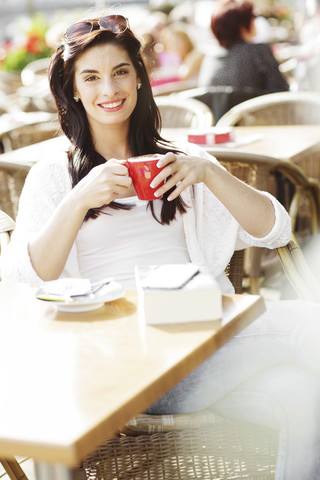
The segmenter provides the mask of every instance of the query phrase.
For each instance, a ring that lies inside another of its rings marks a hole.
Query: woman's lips
[[[99,104],[100,106],[103,110],[112,111],[116,111],[122,108],[123,103],[124,105],[125,99],[121,99],[112,102],[108,102]]]

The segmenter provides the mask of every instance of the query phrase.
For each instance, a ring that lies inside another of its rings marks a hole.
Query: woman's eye
[[[91,76],[86,77],[85,81],[91,82],[92,81],[96,80],[97,78],[97,76],[95,75],[89,75]]]
[[[126,70],[119,70],[115,72],[115,75],[118,76],[122,76],[128,73],[128,71]]]

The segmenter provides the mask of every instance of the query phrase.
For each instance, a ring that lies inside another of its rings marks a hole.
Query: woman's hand
[[[155,191],[155,196],[159,197],[176,185],[175,189],[167,199],[170,201],[178,197],[184,189],[193,184],[202,182],[206,183],[207,179],[213,174],[212,163],[211,161],[204,158],[181,155],[177,155],[172,153],[167,153],[158,161],[157,166],[163,169],[154,179],[151,183],[151,187],[154,188],[158,186],[163,180],[167,179],[163,186]]]
[[[126,161],[122,160],[110,159],[105,163],[95,167],[74,187],[71,194],[77,196],[81,204],[86,211],[92,208],[97,208],[103,205],[108,204],[117,198],[124,197],[127,195],[129,189],[132,185],[132,181],[128,174],[128,170],[125,165]]]
[[[171,188],[176,186],[173,192],[169,195],[168,200],[173,200],[187,187],[193,184],[203,182],[228,210],[232,215],[248,233],[256,237],[265,237],[271,230],[275,221],[275,212],[272,203],[269,198],[257,190],[249,186],[232,175],[219,165],[212,162],[207,158],[179,155],[169,153],[160,159],[157,165],[164,168],[151,183],[151,187],[156,187],[161,181],[169,177],[162,187],[155,191],[155,195],[159,197]]]

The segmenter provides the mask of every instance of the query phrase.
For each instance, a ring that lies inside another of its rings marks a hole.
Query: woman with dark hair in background
[[[141,46],[122,15],[109,15],[101,18],[89,19],[70,26],[52,58],[49,74],[51,90],[55,98],[62,130],[71,143],[68,152],[44,152],[44,158],[30,169],[21,195],[15,230],[4,255],[1,272],[4,281],[40,282],[65,277],[83,277],[95,282],[111,276],[125,287],[135,288],[134,266],[141,264],[195,263],[209,271],[216,278],[222,292],[232,292],[232,287],[224,272],[234,250],[252,246],[276,247],[287,243],[291,234],[291,219],[278,201],[268,193],[255,190],[231,175],[212,157],[199,147],[187,143],[175,146],[160,136],[161,119],[153,97],[147,72],[141,56]],[[276,473],[276,480],[317,479],[320,474],[319,440],[320,436],[320,389],[319,306],[298,302],[276,302],[268,307],[268,311],[209,358],[148,409],[148,413],[186,413],[212,406],[221,414],[270,426],[279,430],[279,446]],[[138,200],[126,165],[128,157],[151,153],[163,153],[158,163],[163,168],[152,183],[157,200]]]
[[[277,62],[272,53],[270,46],[264,43],[252,43],[256,33],[255,26],[255,17],[252,3],[245,0],[219,0],[211,18],[211,30],[222,49],[212,55],[207,55],[202,62],[199,79],[199,86],[231,86],[238,89],[249,88],[261,93],[268,93],[289,90],[289,85],[279,70]]]

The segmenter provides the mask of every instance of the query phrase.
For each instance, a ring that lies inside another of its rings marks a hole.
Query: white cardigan
[[[271,232],[265,238],[255,238],[244,231],[230,213],[204,184],[196,184],[193,189],[189,188],[184,191],[182,196],[186,203],[191,206],[183,216],[183,222],[189,255],[192,262],[208,269],[217,280],[223,292],[233,292],[232,287],[224,272],[227,265],[234,251],[249,246],[258,246],[272,249],[287,244],[291,235],[291,222],[289,216],[281,204],[268,193],[264,192],[271,200],[274,206],[276,218],[275,224]],[[28,245],[30,237],[43,226],[53,213],[59,203],[71,189],[71,183],[69,173],[66,153],[62,151],[50,155],[33,166],[27,177],[20,199],[15,231],[13,232],[10,244],[6,252],[1,258],[1,279],[22,282],[41,282],[31,263],[28,251]],[[76,247],[74,243],[61,277],[80,277]],[[177,146],[187,154],[205,157],[216,161],[201,148],[193,144],[181,144]]]

